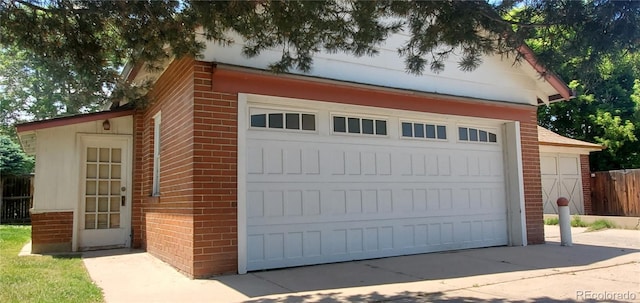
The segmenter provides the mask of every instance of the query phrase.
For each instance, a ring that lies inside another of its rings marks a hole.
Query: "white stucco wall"
[[[543,100],[557,93],[525,60],[514,64],[514,56],[485,56],[481,65],[473,72],[462,72],[458,67],[459,57],[454,54],[447,59],[444,72],[436,74],[427,69],[423,75],[418,76],[406,73],[404,59],[398,55],[397,49],[406,42],[409,37],[403,34],[394,34],[379,49],[379,55],[356,57],[342,53],[332,54],[325,52],[315,55],[311,72],[307,73],[291,69],[291,73],[345,81],[426,92],[508,102],[536,105],[538,97]],[[242,55],[243,40],[238,36],[231,35],[236,42],[226,47],[214,42],[208,42],[203,58],[207,61],[260,69],[267,69],[269,64],[278,61],[283,51],[279,49],[268,50],[253,58],[248,58]]]
[[[102,120],[36,130],[36,157],[33,212],[66,211],[73,211],[78,205],[80,182],[80,156],[77,150],[77,134],[81,133],[92,134],[133,134],[133,120],[132,115],[109,119],[111,127],[109,131],[102,130]]]

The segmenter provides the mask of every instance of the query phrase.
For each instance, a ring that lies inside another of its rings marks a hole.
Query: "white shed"
[[[601,145],[564,137],[542,127],[538,126],[538,135],[540,155],[540,163],[544,209],[544,214],[558,214],[556,201],[560,197],[564,197],[570,200],[569,206],[571,214],[591,214],[590,168],[588,156],[590,152],[603,150]]]

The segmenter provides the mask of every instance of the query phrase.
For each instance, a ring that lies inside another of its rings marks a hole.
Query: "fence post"
[[[559,220],[560,233],[561,239],[561,246],[572,246],[571,224],[570,223],[571,219],[570,217],[569,200],[563,197],[559,197],[557,200]]]
[[[30,176],[29,181],[29,196],[31,197],[30,200],[28,208],[29,210],[29,215],[31,212],[31,208],[33,208],[33,201],[35,186],[35,175],[33,172]]]

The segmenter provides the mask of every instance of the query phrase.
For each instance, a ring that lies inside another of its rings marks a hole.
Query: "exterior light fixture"
[[[110,122],[107,118],[107,120],[105,120],[102,124],[104,130],[106,131],[110,130],[111,124],[110,126]]]

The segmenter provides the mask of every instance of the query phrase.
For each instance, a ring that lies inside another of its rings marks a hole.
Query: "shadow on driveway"
[[[548,241],[547,244],[522,247],[497,247],[415,255],[320,265],[254,272],[243,275],[220,276],[212,278],[251,298],[279,294],[383,285],[414,282],[464,278],[470,281],[477,281],[473,285],[495,284],[520,279],[584,270],[589,266],[604,267],[619,263],[616,259],[640,251],[632,248],[625,248],[577,244],[571,247],[563,247],[557,242]],[[446,299],[437,297],[439,292],[411,293],[412,300],[404,299],[397,302],[423,302]],[[372,292],[366,295],[359,295],[348,301],[361,302],[395,300]],[[305,296],[294,296],[276,299],[262,299],[253,302],[306,302]],[[334,302],[331,293],[325,293],[311,301]],[[448,298],[446,300],[475,302],[472,297]],[[534,300],[547,301],[542,295]]]
[[[362,295],[353,295],[345,297],[338,294],[307,295],[299,296],[293,295],[277,298],[268,298],[246,301],[246,303],[289,303],[312,302],[324,303],[347,302],[371,302],[380,303],[385,302],[392,303],[415,303],[438,302],[479,302],[494,303],[511,302],[515,303],[530,302],[575,302],[600,303],[604,300],[592,299],[557,299],[546,296],[532,297],[525,300],[518,299],[496,298],[479,298],[473,294],[469,296],[454,296],[448,295],[444,292],[427,293],[413,292],[403,292],[393,296],[388,296],[375,292]],[[606,302],[627,302],[630,300],[606,300]]]
[[[190,280],[165,263],[143,251],[126,249],[85,252],[81,255],[92,278],[103,290],[106,302],[252,302],[256,303],[333,302],[385,302],[402,303],[450,301],[456,302],[544,302],[561,301],[566,302],[631,301],[640,299],[640,231],[608,230],[588,233],[581,229],[572,229],[574,247],[560,247],[557,228],[545,227],[547,244],[522,247],[494,247],[329,264],[253,272],[243,275],[218,276],[207,279]],[[627,298],[607,297],[591,297],[586,293],[627,295]]]

